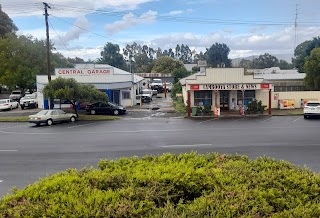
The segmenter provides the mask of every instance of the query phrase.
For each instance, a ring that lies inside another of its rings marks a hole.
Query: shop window
[[[198,106],[201,105],[212,105],[212,91],[195,91],[194,94],[194,105]]]
[[[248,90],[244,91],[244,98],[245,104],[248,103],[254,99],[255,99],[255,90]],[[237,93],[237,100],[238,104],[242,104],[242,91],[238,90]]]
[[[130,91],[122,91],[122,99],[131,99],[130,95]]]
[[[275,86],[274,89],[275,92],[283,92],[298,91],[305,91],[305,87],[303,86]]]

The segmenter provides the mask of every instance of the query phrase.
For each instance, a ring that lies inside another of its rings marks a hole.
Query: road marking
[[[267,121],[272,119],[272,117],[269,118],[264,120],[259,123],[263,123]]]
[[[169,147],[169,148],[172,147],[193,147],[208,146],[212,146],[212,144],[194,144],[188,145],[185,144],[181,145],[165,145],[161,147],[166,147],[164,148]]]
[[[4,128],[0,128],[0,130],[8,129],[13,128],[25,127],[27,125],[20,125],[18,126],[13,126]]]
[[[0,150],[0,152],[17,152],[19,150]]]
[[[80,127],[87,126],[99,123],[104,122],[102,121],[98,122],[96,122],[85,124],[73,126],[67,127],[70,128],[76,128]]]
[[[2,180],[0,180],[0,183],[4,181]]]
[[[213,118],[215,119],[211,119],[197,123],[196,125],[198,125],[208,122],[213,121],[219,118]]]
[[[295,122],[301,118],[303,117],[299,117],[293,121],[291,122]]]

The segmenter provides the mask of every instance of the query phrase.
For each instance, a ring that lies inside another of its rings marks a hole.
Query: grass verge
[[[183,102],[180,102],[175,99],[173,99],[173,103],[175,111],[183,115],[186,115],[187,113],[187,108],[184,104]]]

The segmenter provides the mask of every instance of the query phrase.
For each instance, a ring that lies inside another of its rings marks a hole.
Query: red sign
[[[190,87],[191,90],[199,90],[200,88],[200,86],[196,84],[191,84]]]
[[[269,89],[270,88],[270,84],[261,84],[260,87],[261,85],[261,89]]]

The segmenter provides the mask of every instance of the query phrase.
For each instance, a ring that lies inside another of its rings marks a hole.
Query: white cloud
[[[111,24],[107,24],[105,27],[106,30],[108,34],[112,35],[122,30],[133,27],[140,24],[145,24],[154,22],[156,20],[157,12],[153,11],[149,11],[143,14],[139,17],[131,13],[124,15],[121,21],[117,21]]]
[[[60,37],[56,37],[55,40],[55,45],[58,46],[67,45],[68,43],[69,42],[76,39],[79,39],[80,35],[87,32],[86,29],[88,29],[90,27],[90,23],[88,21],[85,17],[81,17],[77,19],[73,27],[67,32],[61,35],[58,32],[59,36]],[[82,28],[79,28],[80,27]]]
[[[91,13],[95,10],[99,9],[103,10],[104,9],[127,10],[131,10],[135,9],[140,5],[146,3],[160,0],[83,0],[75,2],[74,0],[53,0],[47,3],[52,7],[47,11],[51,14],[62,17],[77,17],[80,15],[85,15]],[[32,16],[36,15],[39,16],[43,16],[44,8],[43,3],[36,0],[10,0],[10,3],[1,3],[3,11],[11,17],[26,16]]]
[[[177,11],[173,11],[169,12],[169,15],[178,15],[183,13],[183,11],[179,10],[175,10]]]

